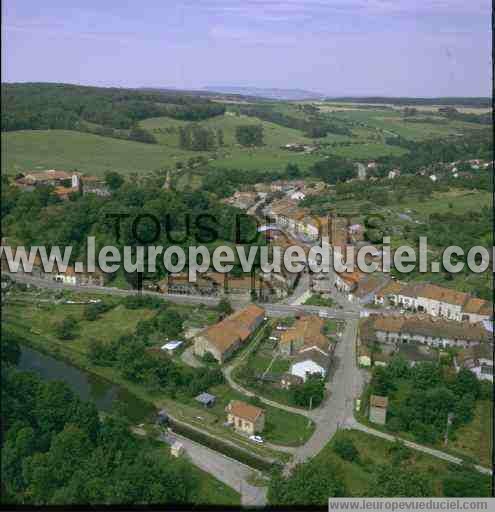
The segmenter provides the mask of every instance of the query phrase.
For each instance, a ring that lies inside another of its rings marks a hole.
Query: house
[[[202,357],[209,352],[218,362],[222,363],[232,355],[254,332],[264,319],[265,313],[264,309],[254,304],[251,304],[246,307],[236,312],[224,319],[220,322],[203,330],[195,337],[194,346],[194,351],[195,355]]]
[[[225,203],[230,204],[240,209],[247,210],[256,203],[258,196],[257,192],[246,192],[236,191],[232,196],[222,201]]]
[[[71,194],[75,193],[77,190],[70,187],[58,186],[54,188],[54,192],[57,196],[58,197],[63,200],[67,200],[70,198]]]
[[[69,173],[64,171],[59,171],[52,169],[51,170],[31,172],[22,175],[16,180],[16,184],[23,187],[26,186],[30,186],[34,187],[43,185],[56,186],[67,186],[72,183],[72,176],[80,174],[73,172]]]
[[[369,417],[369,421],[375,423],[382,425],[385,425],[386,421],[386,417],[388,405],[388,398],[383,396],[375,395],[371,395],[370,398]]]
[[[228,424],[232,424],[237,431],[250,435],[262,432],[265,425],[265,411],[262,409],[242,401],[237,400],[233,400],[226,406],[227,418]]]
[[[473,324],[466,322],[458,322],[416,314],[414,315],[372,315],[361,321],[359,332],[360,342],[369,346],[377,342],[386,353],[395,352],[401,344],[420,344],[435,348],[457,347],[462,348],[489,342],[491,338],[488,332],[481,323]]]
[[[111,194],[110,188],[109,188],[104,179],[92,176],[81,176],[82,191],[83,195],[94,194],[100,197],[109,197]]]
[[[306,195],[303,191],[297,190],[293,192],[289,195],[289,196],[291,200],[299,201],[302,200],[306,197]]]
[[[195,398],[195,400],[205,407],[211,407],[215,404],[216,398],[215,396],[209,393],[205,392],[203,392]]]
[[[281,353],[286,356],[290,356],[296,353],[305,347],[317,347],[325,353],[329,353],[329,339],[322,333],[325,323],[323,319],[315,315],[304,316],[296,320],[293,325],[282,332],[279,342],[279,349]]]
[[[287,390],[291,388],[292,386],[297,385],[301,385],[304,381],[305,380],[301,377],[287,372],[280,377],[280,385],[282,389],[286,389]]]
[[[358,282],[364,277],[364,274],[358,271],[354,271],[352,272],[336,272],[334,285],[337,290],[342,293],[347,295],[349,297],[356,290],[358,286]]]
[[[355,287],[349,294],[349,300],[354,303],[365,304],[373,301],[376,291],[384,287],[386,279],[383,275],[375,274],[364,274],[357,282]]]
[[[395,306],[398,302],[398,295],[404,285],[398,281],[392,279],[386,286],[375,292],[374,297],[374,303],[378,305],[386,305],[388,302]]]
[[[473,372],[479,380],[488,380],[493,383],[493,367],[494,363],[493,356],[493,347],[488,344],[480,344],[461,350],[455,359],[455,366],[457,371],[463,368],[467,368]]]
[[[169,355],[173,355],[173,354],[177,348],[178,349],[183,343],[182,341],[176,340],[172,340],[161,346],[161,350],[166,351]]]
[[[476,323],[480,322],[487,321],[493,316],[493,305],[491,302],[481,299],[473,297],[469,297],[469,298],[464,305],[462,311],[462,319],[466,320],[472,323]]]
[[[295,357],[295,362],[291,364],[290,371],[291,374],[299,377],[305,382],[309,375],[318,374],[323,378],[327,375],[331,360],[331,356],[316,348],[313,347],[302,351]]]
[[[70,265],[63,271],[59,269],[54,264],[54,268],[51,274],[52,280],[66,284],[81,286],[103,286],[105,282],[105,277],[104,273],[96,269],[95,272],[76,272],[74,267]],[[50,275],[48,272],[44,276]]]
[[[186,295],[222,296],[228,294],[249,297],[254,290],[258,297],[267,298],[274,296],[283,296],[287,295],[287,291],[280,287],[275,286],[271,279],[265,279],[265,274],[259,274],[254,277],[250,275],[234,276],[227,273],[211,272],[200,274],[195,282],[190,282],[187,272],[169,274],[157,284],[159,291],[163,293]]]
[[[178,458],[185,452],[183,444],[178,441],[175,441],[172,445],[170,451],[170,452],[172,456]]]
[[[397,294],[397,305],[405,308],[427,313],[432,316],[438,316],[458,321],[468,321],[472,323],[490,319],[492,315],[492,304],[481,299],[477,299],[466,293],[428,283],[415,283],[403,287]]]
[[[353,242],[359,241],[363,241],[364,239],[364,235],[365,229],[363,225],[361,224],[351,224],[348,228],[348,232],[350,240]]]

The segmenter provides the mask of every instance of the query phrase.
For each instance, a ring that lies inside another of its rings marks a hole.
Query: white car
[[[255,442],[260,444],[264,443],[264,441],[262,437],[257,435],[252,435],[248,438],[251,440]]]

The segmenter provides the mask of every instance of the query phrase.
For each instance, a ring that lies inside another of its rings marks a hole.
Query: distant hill
[[[314,100],[323,99],[325,95],[301,89],[290,89],[268,88],[233,86],[222,86],[210,86],[204,87],[205,91],[227,94],[237,94],[245,96],[249,96],[277,100]]]
[[[325,101],[367,104],[387,104],[400,106],[423,105],[429,106],[438,105],[442,105],[485,108],[489,108],[493,105],[491,98],[485,97],[438,97],[430,98],[408,97],[326,97]]]

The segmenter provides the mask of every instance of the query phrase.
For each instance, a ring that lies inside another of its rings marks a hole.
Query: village
[[[302,273],[232,275],[209,271],[201,275],[197,282],[190,283],[186,273],[168,274],[164,280],[145,284],[148,291],[172,297],[176,296],[235,301],[237,310],[205,329],[197,329],[183,339],[170,340],[158,347],[172,358],[176,352],[191,366],[216,365],[234,370],[226,374],[233,384],[291,406],[319,407],[342,384],[331,379],[341,362],[336,349],[342,343],[353,344],[356,368],[343,369],[347,372],[366,372],[375,366],[386,366],[396,354],[413,366],[421,362],[437,361],[449,356],[454,370],[469,369],[481,380],[493,381],[492,338],[492,303],[468,294],[426,282],[404,283],[383,273],[335,272],[328,276],[312,273],[306,268]],[[293,180],[254,185],[254,191],[240,191],[224,201],[265,221],[258,230],[270,245],[284,247],[297,243],[307,249],[324,235],[328,236],[333,251],[366,244],[363,226],[333,212],[327,216],[316,217],[298,204],[306,197],[322,193],[327,187],[324,183]],[[27,173],[15,180],[16,185],[27,191],[51,184],[56,195],[65,200],[71,193],[94,193],[103,197],[110,195],[110,190],[103,180],[79,174],[52,170],[44,172]],[[265,416],[262,402],[257,405],[237,399],[229,402],[225,412],[226,426],[249,438],[254,443],[263,443]],[[43,272],[38,257],[34,263],[33,276],[65,285],[105,287],[108,277],[100,271],[92,274],[76,272],[70,265],[64,273],[55,268],[50,274]],[[347,320],[342,315],[347,312],[360,315],[355,340],[344,337]],[[376,421],[376,407],[386,408],[388,396],[373,396],[368,405],[370,422]],[[264,308],[264,304],[292,308],[291,315],[274,317]],[[207,409],[215,404],[216,396],[206,389],[196,398]],[[313,385],[321,382],[320,389],[307,399],[302,390]],[[354,395],[352,402],[360,409],[360,399]],[[249,354],[240,363],[237,352]],[[377,423],[386,424],[386,414],[382,414]],[[2,253],[2,268],[6,268],[5,254]]]

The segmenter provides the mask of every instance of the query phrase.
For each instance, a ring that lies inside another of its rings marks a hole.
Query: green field
[[[126,174],[134,172],[143,173],[173,166],[175,161],[183,160],[193,156],[199,156],[197,152],[185,152],[177,148],[173,149],[163,146],[116,139],[78,132],[59,130],[42,130],[38,131],[21,131],[2,133],[2,168],[4,173],[14,174],[28,170],[41,170],[50,169],[71,170],[76,169],[82,172],[97,176],[102,175],[108,170],[116,171]]]
[[[284,127],[252,117],[242,115],[237,117],[228,113],[226,115],[212,118],[199,124],[206,127],[223,130],[224,138],[224,146],[216,151],[218,158],[210,164],[215,167],[228,168],[239,168],[245,170],[257,169],[261,170],[268,169],[278,170],[284,168],[290,162],[295,162],[302,168],[307,168],[319,158],[315,155],[301,154],[290,152],[280,149],[280,146],[290,143],[302,143],[311,144],[315,142],[302,135],[299,131]],[[179,140],[178,127],[188,124],[186,122],[174,120],[167,117],[147,119],[141,122],[141,126],[151,132],[157,139],[159,144],[172,148],[178,148]],[[246,148],[239,145],[235,139],[235,130],[237,126],[246,124],[253,125],[262,124],[264,131],[264,147]],[[171,133],[165,130],[175,129],[175,132]],[[196,156],[201,152],[194,152]]]
[[[491,455],[493,450],[493,420],[492,416],[493,408],[493,403],[489,401],[479,401],[476,406],[475,416],[469,424],[462,427],[456,432],[455,440],[450,443],[451,447],[456,451],[480,461],[481,465],[490,468],[492,461]]]
[[[474,130],[487,129],[483,125],[459,121],[449,120],[435,113],[418,115],[416,116],[417,122],[406,121],[403,116],[399,111],[390,109],[367,109],[363,110],[353,109],[351,110],[341,110],[331,113],[335,118],[355,123],[360,127],[373,131],[381,136],[388,136],[399,135],[405,138],[418,141],[436,138],[441,138],[458,134],[464,134]]]

